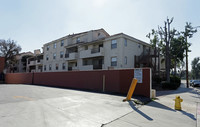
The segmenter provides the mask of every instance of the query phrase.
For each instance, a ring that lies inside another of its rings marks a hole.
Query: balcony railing
[[[100,65],[93,65],[93,69],[102,69],[102,65],[98,64]]]
[[[104,54],[104,49],[101,47],[99,50],[98,48],[92,49],[84,50],[80,52],[80,58],[85,58],[94,57],[103,56]]]
[[[65,54],[65,56],[66,60],[70,60],[77,59],[78,55],[78,53],[77,52],[73,52],[71,53]]]
[[[69,58],[69,54],[65,54],[65,58]]]
[[[100,52],[100,48],[93,48],[95,49],[91,49],[91,54],[92,54]]]
[[[37,63],[34,61],[30,61],[28,64],[29,66],[34,65]]]

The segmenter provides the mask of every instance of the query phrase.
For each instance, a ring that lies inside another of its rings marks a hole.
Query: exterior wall
[[[134,55],[140,55],[143,51],[143,44],[140,43],[132,39],[131,39],[123,34],[122,34],[119,36],[110,38],[105,40],[104,47],[104,51],[105,53],[104,58],[105,68],[103,69],[106,69],[111,66],[111,58],[113,57],[117,57],[117,66],[114,66],[115,69],[126,68],[134,68]],[[111,49],[111,42],[112,40],[116,40],[117,42],[117,48],[113,49]],[[125,64],[125,55],[127,58],[127,64]],[[127,46],[125,46],[125,38],[127,41]]]
[[[32,73],[6,73],[6,83],[13,84],[32,84]]]
[[[26,72],[42,72],[43,68],[43,54],[40,54],[42,53],[38,50],[35,50],[34,56],[33,56],[29,58],[28,58],[26,62],[27,62]]]
[[[44,66],[43,67],[43,71],[46,72],[56,72],[74,70],[89,70],[98,69],[91,64],[97,61],[92,61],[95,59],[102,58],[102,67],[97,68],[105,69],[112,68],[117,69],[130,68],[134,68],[134,62],[135,64],[134,57],[135,55],[138,56],[142,54],[143,50],[146,50],[145,47],[150,47],[150,45],[146,43],[129,36],[122,33],[115,35],[111,36],[104,34],[104,30],[100,29],[100,30],[84,32],[83,33],[70,35],[51,42],[44,45],[44,61],[43,61],[46,66],[46,70],[44,70]],[[111,58],[113,57],[117,57],[117,66],[115,66],[111,67]],[[117,48],[113,49],[111,49],[111,41],[116,39],[117,43]],[[85,65],[84,64],[85,59],[89,59],[91,60],[89,64]],[[74,48],[77,47],[77,51],[69,52],[68,52],[70,48]],[[63,58],[60,58],[60,54],[61,50],[64,54]],[[62,69],[62,65],[64,62],[66,66],[65,69]],[[100,50],[97,52],[93,53],[91,52],[95,50],[96,49]],[[55,53],[56,55],[56,59],[53,59],[53,54]],[[62,47],[61,45],[61,41],[64,41],[64,45]],[[49,70],[49,65],[52,65],[51,70]],[[77,38],[79,38],[81,42],[77,42]],[[126,39],[127,41],[127,46],[124,44]],[[56,69],[56,63],[60,66]],[[125,56],[127,59],[127,63],[125,63]],[[49,50],[47,52],[47,46],[49,46]],[[46,60],[47,55],[49,58],[49,60]],[[56,42],[56,48],[53,47]],[[100,48],[100,44],[104,46]],[[65,58],[65,54],[67,54],[67,58]],[[102,38],[106,38],[104,39],[102,41]]]
[[[0,73],[2,73],[4,69],[5,63],[5,58],[4,57],[0,57]]]
[[[87,51],[84,48],[84,46],[79,47],[77,53],[71,53],[69,54],[69,58],[65,58],[66,50],[67,46],[78,44],[79,44],[77,41],[77,38],[81,38],[80,39],[80,45],[82,42],[90,42],[95,41],[99,39],[105,38],[107,36],[104,32],[104,30],[100,29],[101,30],[97,30],[85,32],[81,34],[75,35],[77,34],[67,36],[57,40],[51,42],[44,45],[44,58],[43,65],[47,65],[46,66],[46,71],[44,70],[44,66],[43,67],[43,71],[45,72],[50,72],[67,71],[68,69],[69,62],[72,62],[72,58],[74,60],[73,58],[77,58],[75,60],[77,63],[77,67],[74,67],[74,70],[86,70],[84,69],[88,67],[83,67],[82,69],[82,58],[80,58],[81,54],[81,53],[85,52],[87,55]],[[93,46],[91,45],[89,46],[88,47],[88,52],[91,52],[90,48],[91,49],[93,49]],[[63,51],[64,53],[64,54],[63,58],[60,58],[60,52]],[[66,67],[66,69],[62,70],[62,64],[65,63]],[[61,41],[64,40],[64,46],[61,47]],[[56,59],[53,59],[53,54],[56,53]],[[59,64],[59,68],[57,71],[56,68],[56,64]],[[53,69],[49,70],[49,66],[51,63],[52,68]],[[46,57],[48,54],[49,60],[46,60]],[[56,43],[56,48],[52,47],[54,46],[54,43]],[[47,52],[47,46],[49,46],[49,50]]]
[[[134,76],[134,69],[127,69],[125,70],[112,70],[90,71],[83,71],[61,72],[54,72],[32,73],[14,73],[16,74],[11,73],[6,75],[6,83],[17,84],[23,84],[21,83],[27,84],[31,84],[29,83],[40,85],[50,86],[61,87],[78,89],[87,90],[98,91],[102,92],[103,90],[103,86],[105,86],[104,92],[111,93],[116,93],[127,94],[129,88],[131,84],[131,82]],[[138,83],[135,90],[134,95],[142,95],[148,97],[150,97],[151,85],[151,69],[147,68],[143,69],[143,83]],[[105,81],[103,84],[103,77],[105,77]]]

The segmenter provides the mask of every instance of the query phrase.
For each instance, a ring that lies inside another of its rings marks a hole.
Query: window
[[[60,58],[63,58],[64,54],[64,52],[62,50],[60,53]]]
[[[117,66],[117,57],[112,57],[111,60],[111,66]]]
[[[54,50],[56,47],[56,43],[54,43]]]
[[[58,64],[56,64],[56,70],[60,69],[59,68]]]
[[[47,52],[49,49],[49,44],[47,47]]]
[[[53,54],[53,59],[56,59],[56,53]]]
[[[76,40],[78,44],[80,42],[80,38],[78,36]]]
[[[65,54],[65,58],[69,58],[69,53],[66,52]]]
[[[111,49],[117,48],[117,41],[116,40],[112,40],[111,43]]]
[[[46,65],[44,65],[44,71],[46,71]]]
[[[49,56],[47,54],[46,58],[47,62],[49,60]]]
[[[65,70],[66,66],[66,64],[64,62],[62,65],[62,69]]]
[[[101,34],[102,33],[98,33],[98,38]]]
[[[124,46],[127,47],[127,39],[125,39],[124,42]]]
[[[51,64],[49,64],[49,70],[51,70],[52,66],[51,68]]]
[[[64,40],[62,40],[61,43],[61,48],[64,44]]]
[[[124,64],[127,65],[127,56],[125,56],[124,60]]]

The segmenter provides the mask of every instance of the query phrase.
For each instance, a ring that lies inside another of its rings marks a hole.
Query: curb
[[[197,127],[200,127],[200,103],[198,101],[197,106],[197,112],[196,110],[197,116],[196,115],[197,118]]]

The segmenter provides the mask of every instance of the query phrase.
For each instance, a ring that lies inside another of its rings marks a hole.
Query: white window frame
[[[77,43],[81,42],[80,41],[80,37],[77,37],[76,40]]]
[[[125,38],[124,42],[124,46],[127,47],[127,39]]]
[[[66,68],[66,63],[63,63],[62,65],[62,69],[65,70]]]
[[[62,50],[60,53],[60,58],[63,58],[64,56],[64,52]]]
[[[44,71],[46,71],[46,65],[44,65]]]
[[[117,57],[111,57],[111,66],[117,66]]]
[[[52,70],[52,67],[50,63],[49,66],[49,70]]]
[[[49,51],[50,46],[48,44],[47,47],[47,51]]]
[[[49,56],[47,54],[46,56],[46,61],[50,60],[49,59]]]
[[[56,59],[56,53],[53,54],[53,59]]]
[[[111,49],[116,49],[117,47],[117,40],[111,40]]]
[[[55,42],[53,48],[54,46],[54,50],[57,46],[57,44]]]
[[[55,65],[55,69],[58,70],[59,70],[59,64],[57,62]]]
[[[64,40],[61,40],[61,47],[64,46]]]
[[[125,56],[124,59],[124,64],[127,65],[127,56]]]

